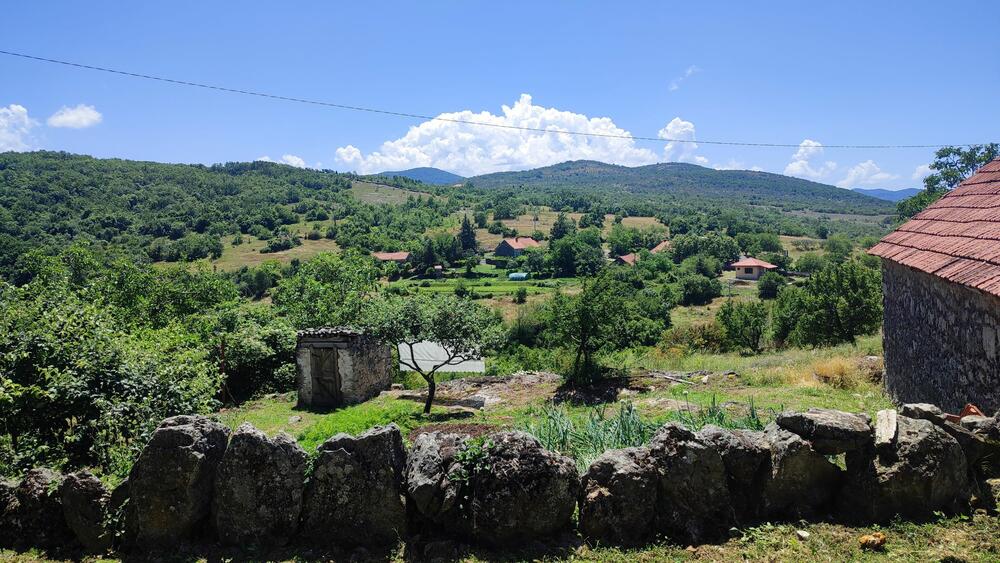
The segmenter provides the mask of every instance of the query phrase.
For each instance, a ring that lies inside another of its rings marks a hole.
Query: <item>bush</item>
[[[675,350],[685,354],[695,351],[701,351],[711,353],[723,352],[727,346],[725,331],[715,320],[705,323],[696,323],[681,327],[676,327],[664,332],[658,346],[663,353]]]
[[[711,279],[702,275],[696,274],[688,274],[681,277],[678,281],[679,303],[682,305],[703,305],[709,303],[715,298],[721,296],[722,292],[722,286],[718,279]]]
[[[522,304],[526,302],[528,293],[525,287],[519,287],[514,293],[514,302],[518,304]]]
[[[761,299],[771,299],[776,298],[781,288],[787,284],[786,278],[774,271],[766,271],[758,281],[758,294]]]
[[[717,319],[724,330],[728,341],[735,347],[756,354],[763,350],[767,333],[768,313],[766,305],[759,301],[753,301],[739,302],[729,299],[723,305],[717,313]]]

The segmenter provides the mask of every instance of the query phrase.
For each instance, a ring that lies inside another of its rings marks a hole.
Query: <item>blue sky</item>
[[[625,140],[612,141],[413,120],[246,97],[134,79],[0,56],[0,150],[54,149],[105,157],[208,163],[269,158],[299,165],[368,172],[432,164],[465,175],[587,158],[628,164],[680,160],[721,168],[758,168],[848,187],[910,187],[920,185],[920,167],[931,161],[933,149],[880,150],[823,148],[823,144],[926,144],[1000,141],[1000,36],[996,9],[987,2],[834,2],[633,3],[557,2],[264,3],[260,2],[58,3],[35,1],[7,9],[0,49],[230,87],[428,115],[451,114],[476,121],[656,137],[804,144],[799,148],[749,148]]]

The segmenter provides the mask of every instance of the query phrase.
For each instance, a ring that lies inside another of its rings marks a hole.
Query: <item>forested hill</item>
[[[526,171],[494,173],[471,178],[472,185],[481,189],[520,188],[528,190],[554,191],[563,190],[609,192],[621,191],[643,195],[653,195],[682,201],[699,200],[772,206],[787,210],[808,210],[820,212],[870,214],[888,214],[894,211],[894,204],[849,190],[778,174],[744,170],[718,170],[685,163],[663,163],[637,167],[629,167],[592,161],[572,161]]]
[[[418,198],[397,207],[361,203],[349,194],[356,175],[310,170],[262,161],[205,166],[94,158],[66,153],[41,151],[24,153],[0,153],[0,277],[15,277],[19,261],[29,260],[33,250],[54,254],[75,241],[115,250],[145,261],[177,261],[220,256],[223,236],[251,235],[278,250],[299,244],[298,236],[286,226],[304,223],[324,225],[320,236],[334,239],[341,248],[383,249],[420,236],[427,228],[437,225],[451,211],[446,201]],[[424,185],[400,177],[389,182],[401,188],[419,188]]]
[[[439,185],[451,185],[462,182],[465,178],[456,174],[436,168],[430,167],[420,167],[399,171],[388,171],[379,173],[378,176],[393,177],[403,177],[422,182],[426,184]]]

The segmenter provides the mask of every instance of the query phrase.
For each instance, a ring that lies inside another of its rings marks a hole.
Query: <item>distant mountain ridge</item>
[[[414,180],[420,181],[427,184],[444,185],[449,185],[462,182],[466,179],[461,176],[441,169],[430,167],[419,167],[400,171],[390,171],[382,172],[376,175],[391,177],[396,176],[405,177]]]
[[[873,188],[874,189],[857,188],[853,188],[853,191],[864,194],[869,196],[888,201],[897,202],[914,196],[924,190],[917,188],[909,188],[898,190],[892,190]]]
[[[684,163],[663,163],[634,167],[582,160],[567,162],[526,171],[501,172],[476,176],[469,179],[477,189],[501,189],[506,188],[551,191],[567,190],[616,191],[679,200],[703,200],[778,207],[787,211],[804,210],[819,212],[875,215],[894,213],[894,205],[888,201],[857,192],[789,176],[749,170],[720,170]]]

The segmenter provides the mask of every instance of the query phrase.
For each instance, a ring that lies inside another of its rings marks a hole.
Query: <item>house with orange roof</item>
[[[620,265],[633,266],[635,265],[638,257],[635,253],[630,253],[625,255],[617,256],[614,260],[615,263]]]
[[[401,252],[371,252],[372,256],[379,262],[394,262],[401,265],[408,263],[412,257],[410,252],[403,251]]]
[[[494,256],[513,257],[521,255],[527,248],[537,248],[541,246],[539,242],[530,237],[514,237],[510,238],[504,238],[494,250]]]
[[[669,250],[671,244],[669,240],[664,240],[658,244],[650,250],[651,253],[656,254]]]
[[[735,269],[737,279],[746,280],[756,280],[760,278],[764,272],[771,270],[776,270],[779,266],[751,257],[745,257],[731,264],[731,267]]]
[[[883,339],[886,387],[891,396],[899,402],[926,402],[935,404],[950,412],[958,412],[966,403],[974,403],[989,414],[1000,408],[1000,158],[985,165],[951,191],[885,237],[867,252],[882,259],[884,320]]]

